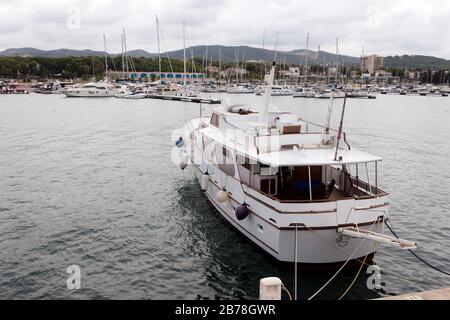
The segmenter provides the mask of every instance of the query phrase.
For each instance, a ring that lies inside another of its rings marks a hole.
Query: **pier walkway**
[[[450,288],[446,288],[444,289],[434,290],[415,293],[399,295],[398,296],[386,297],[375,300],[450,300]]]

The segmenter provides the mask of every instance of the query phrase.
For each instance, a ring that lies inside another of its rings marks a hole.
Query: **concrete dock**
[[[377,299],[375,300],[450,300],[450,288],[446,288],[444,289],[434,290],[415,293],[399,295],[398,296],[388,297]]]

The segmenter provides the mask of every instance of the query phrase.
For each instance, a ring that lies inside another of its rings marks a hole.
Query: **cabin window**
[[[260,188],[262,192],[267,193],[265,194],[273,195],[277,193],[276,190],[276,185],[277,187],[276,180],[271,178],[269,179],[261,179],[260,184],[261,188]]]
[[[219,127],[219,117],[217,113],[213,113],[211,117],[211,122],[210,120],[211,125],[216,126],[214,127]]]
[[[229,150],[224,146],[223,145],[220,149],[220,146],[216,146],[216,157],[218,161],[219,167],[219,168],[227,174],[231,176],[235,176],[235,171],[234,162],[229,159],[231,155]],[[222,154],[222,156],[220,156],[220,151]]]
[[[244,162],[242,165],[243,167],[249,170],[251,169],[250,160],[248,157],[245,157]]]
[[[249,158],[243,155],[238,154],[237,157],[237,164],[248,170],[250,170],[251,169],[250,160]]]

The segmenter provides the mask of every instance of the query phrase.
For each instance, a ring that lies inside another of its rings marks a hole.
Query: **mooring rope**
[[[335,274],[314,294],[307,300],[311,300],[321,292],[325,287],[329,285],[334,278],[343,270],[348,263],[353,257],[365,241],[367,239],[365,238],[361,240],[359,244],[350,256]],[[370,232],[378,221],[377,219],[372,225],[369,231]]]
[[[351,283],[344,293],[338,298],[338,300],[342,300],[347,294],[351,289],[355,283],[359,276],[363,268],[366,264],[366,261],[369,254],[372,249],[372,246],[369,246],[369,249],[368,249],[366,254],[356,275]],[[375,252],[378,245],[378,242],[375,242]]]
[[[420,256],[412,250],[410,249],[408,249],[409,252],[420,261],[428,266],[433,269],[439,272],[448,276],[450,276],[450,273],[442,270],[439,268],[433,265]],[[394,236],[399,240],[399,238],[396,233],[391,226],[390,227],[386,220],[385,223],[385,224]]]

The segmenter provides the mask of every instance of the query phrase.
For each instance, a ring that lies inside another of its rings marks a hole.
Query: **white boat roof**
[[[219,107],[215,111],[226,119],[226,123],[219,128],[209,124],[210,119],[203,118],[203,122],[209,125],[201,130],[202,134],[214,141],[249,158],[274,167],[287,166],[311,166],[334,165],[366,163],[382,161],[382,158],[356,149],[350,148],[345,141],[345,132],[339,147],[337,161],[335,161],[335,144],[330,145],[321,143],[321,132],[311,132],[285,135],[281,134],[259,135],[255,129],[265,124],[258,121],[258,113],[240,114],[234,113],[223,107]],[[283,118],[290,123],[296,123],[305,126],[306,122],[296,115],[273,108],[269,113],[269,117],[278,119]],[[323,131],[320,127],[316,130]],[[332,133],[337,136],[336,131]],[[269,144],[273,146],[268,148]]]
[[[319,148],[315,147],[311,148],[301,148],[258,153],[257,149],[255,145],[250,145],[249,148],[235,142],[234,138],[229,136],[225,138],[218,128],[209,127],[201,130],[204,135],[214,141],[249,158],[274,167],[287,166],[311,166],[334,165],[351,164],[375,162],[382,161],[382,158],[353,148],[349,150],[343,146],[338,149],[338,158],[343,160],[334,161],[335,152],[335,148]],[[343,141],[341,145],[345,145]]]
[[[383,159],[365,152],[353,149],[351,150],[343,149],[339,149],[337,158],[342,157],[342,161],[334,161],[335,149],[300,149],[298,150],[291,150],[281,151],[259,154],[257,159],[262,163],[275,167],[284,166],[314,166],[331,165],[352,164],[374,162],[380,161]]]

